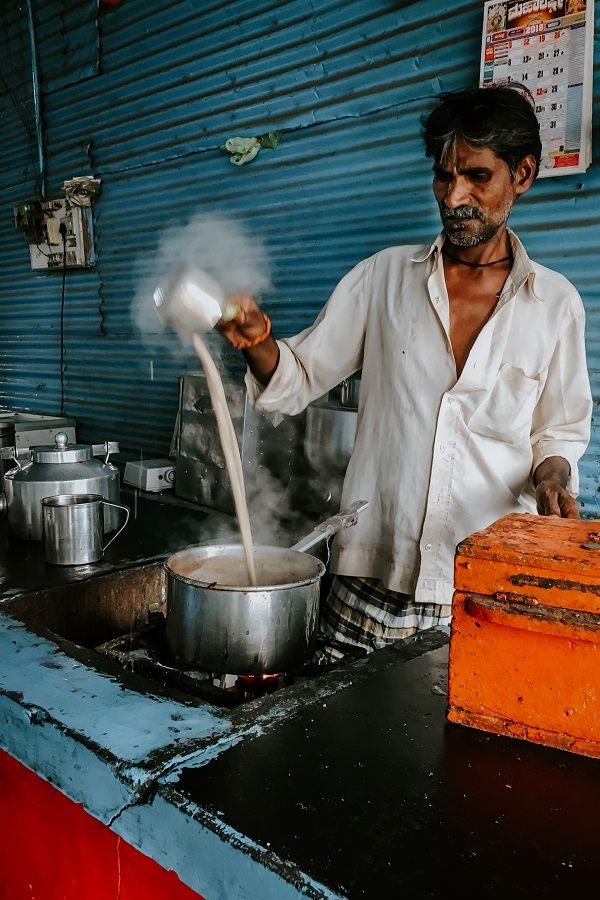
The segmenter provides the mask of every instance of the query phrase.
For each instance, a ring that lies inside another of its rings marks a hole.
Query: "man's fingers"
[[[236,294],[227,298],[228,303],[238,308],[238,314],[236,317],[236,321],[241,317],[243,322],[249,312],[260,310],[252,296],[243,294]]]
[[[552,515],[555,515],[561,517],[562,514],[560,505],[556,496],[552,495],[550,499],[549,507]]]
[[[252,340],[265,332],[265,317],[252,296],[240,294],[227,296],[227,304],[236,309],[236,316],[231,319],[220,319],[215,327],[234,349],[239,347],[241,342]]]
[[[545,516],[554,516],[562,518],[576,519],[580,519],[578,503],[565,489],[558,485],[554,486],[545,485],[540,487],[537,498],[538,513]]]
[[[562,517],[561,509],[556,494],[553,492],[545,491],[539,499],[538,502],[538,510],[541,515]]]
[[[579,507],[575,499],[565,492],[560,498],[560,505],[562,517],[572,519],[580,519]]]

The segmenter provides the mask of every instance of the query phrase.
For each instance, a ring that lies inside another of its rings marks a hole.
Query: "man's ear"
[[[536,162],[535,158],[532,154],[528,154],[521,160],[516,169],[514,182],[515,190],[515,197],[524,194],[534,182],[536,173]]]

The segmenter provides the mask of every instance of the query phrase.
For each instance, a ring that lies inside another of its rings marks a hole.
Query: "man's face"
[[[463,141],[457,141],[449,158],[434,165],[433,189],[440,211],[444,233],[452,244],[463,247],[471,247],[483,244],[490,240],[507,221],[516,196],[526,190],[530,182],[523,188],[518,179],[513,179],[507,164],[490,149],[473,149]]]

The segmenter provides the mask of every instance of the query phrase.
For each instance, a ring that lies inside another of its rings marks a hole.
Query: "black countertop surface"
[[[202,767],[184,769],[175,788],[280,857],[294,860],[304,871],[333,890],[352,898],[441,897],[572,897],[597,894],[599,870],[597,811],[600,807],[600,765],[598,761],[445,723],[448,639],[437,632],[427,632],[419,640],[374,653],[351,686],[318,703],[309,704],[256,739],[244,741]]]

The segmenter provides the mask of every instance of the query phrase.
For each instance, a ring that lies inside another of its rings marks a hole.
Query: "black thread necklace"
[[[443,251],[448,258],[455,263],[463,265],[472,268],[484,268],[496,265],[513,260],[513,255],[512,253],[502,258],[486,263],[480,263],[470,262],[460,258],[461,257],[456,256],[445,248]]]

